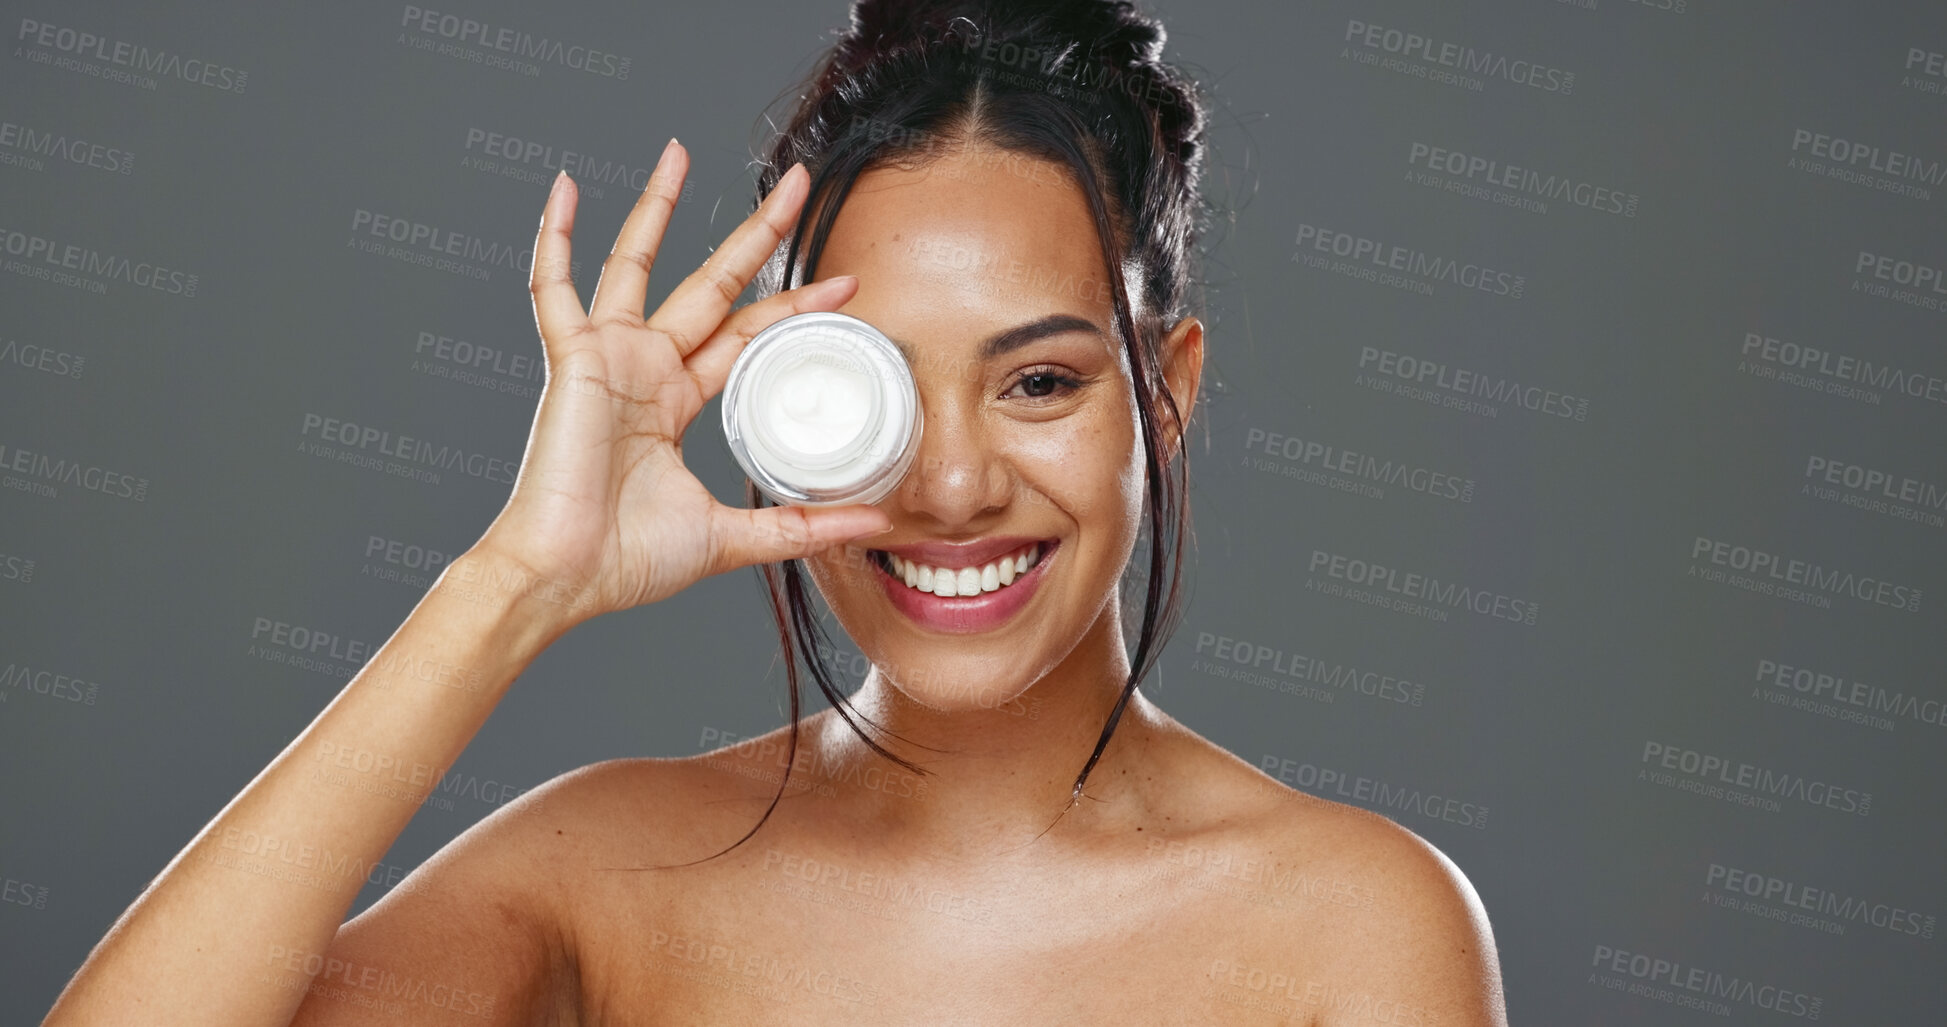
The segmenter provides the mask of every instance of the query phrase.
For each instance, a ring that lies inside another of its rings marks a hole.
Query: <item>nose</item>
[[[933,529],[943,531],[977,530],[980,519],[1005,509],[1015,490],[1016,476],[1004,453],[998,452],[977,418],[951,408],[953,404],[926,405],[921,441],[913,463],[891,498],[900,510],[929,522]]]

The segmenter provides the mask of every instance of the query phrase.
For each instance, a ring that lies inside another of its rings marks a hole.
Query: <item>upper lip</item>
[[[979,539],[956,543],[933,541],[896,546],[873,547],[911,561],[935,567],[955,568],[980,567],[1020,550],[1035,542],[1047,542],[1053,540],[1028,536],[1005,536]]]

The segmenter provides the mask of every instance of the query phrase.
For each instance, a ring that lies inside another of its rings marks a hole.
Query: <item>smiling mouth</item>
[[[890,577],[913,591],[944,598],[971,597],[1006,590],[1040,563],[1059,543],[1054,540],[1041,540],[1027,545],[994,561],[978,566],[959,568],[944,568],[902,558],[883,550],[870,550],[872,560]]]

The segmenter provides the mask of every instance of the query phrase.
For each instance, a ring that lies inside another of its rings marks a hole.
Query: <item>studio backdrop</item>
[[[1206,246],[1208,359],[1190,455],[1195,536],[1187,614],[1144,689],[1166,711],[1292,788],[1391,816],[1453,857],[1490,911],[1514,1024],[1947,1023],[1942,744],[1947,704],[1947,5],[1705,0],[1175,0],[1153,7],[1213,103]],[[0,1022],[35,1023],[110,923],[179,849],[322,709],[503,505],[545,377],[526,284],[536,222],[556,168],[581,184],[577,247],[583,292],[667,138],[682,138],[695,158],[651,291],[652,305],[750,209],[761,117],[845,21],[840,0],[596,3],[72,3],[10,2],[0,87]],[[606,758],[696,754],[782,725],[784,677],[759,579],[746,569],[574,630],[531,666],[382,863],[372,865],[356,914],[467,826],[556,774]],[[743,501],[712,402],[688,437],[687,460],[723,501]],[[843,643],[833,659],[855,683],[867,665]]]

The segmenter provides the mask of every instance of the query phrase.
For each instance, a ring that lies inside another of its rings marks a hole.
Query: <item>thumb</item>
[[[867,537],[891,529],[891,519],[881,510],[870,505],[860,504],[829,508],[811,508],[790,506],[744,509],[720,506],[712,534],[716,565],[710,571],[714,574],[759,563],[778,562],[814,555],[839,544]]]

